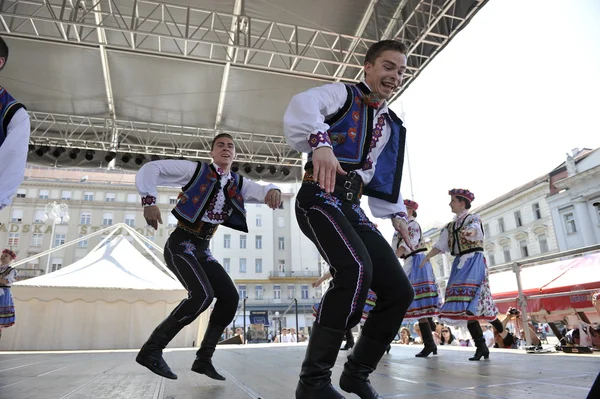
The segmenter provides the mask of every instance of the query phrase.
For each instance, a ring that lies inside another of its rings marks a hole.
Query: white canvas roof
[[[57,271],[35,278],[22,281],[14,284],[15,286],[44,287],[97,288],[109,288],[143,290],[185,290],[181,284],[160,270],[139,252],[134,247],[124,236],[119,235],[105,245],[90,253],[82,259]]]

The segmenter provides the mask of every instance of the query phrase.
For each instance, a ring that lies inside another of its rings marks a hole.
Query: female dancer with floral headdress
[[[485,320],[492,323],[500,333],[503,329],[501,324],[497,317],[498,311],[493,300],[489,284],[488,269],[483,252],[484,234],[481,219],[478,215],[468,211],[475,197],[473,193],[465,189],[453,189],[448,192],[451,197],[450,208],[456,216],[443,230],[438,241],[421,262],[421,268],[434,256],[441,253],[448,252],[455,256],[446,290],[445,302],[440,311],[440,319],[451,324],[458,324],[465,321],[477,348],[475,355],[468,360],[477,361],[482,357],[489,359],[489,352],[479,320]]]
[[[436,328],[431,318],[439,315],[440,302],[439,289],[436,283],[433,269],[430,263],[426,262],[424,267],[419,267],[425,255],[426,249],[423,241],[421,228],[416,219],[417,215],[418,203],[411,200],[404,200],[409,220],[408,224],[409,238],[414,250],[410,250],[408,245],[396,233],[393,242],[393,248],[397,248],[396,252],[397,256],[404,260],[404,268],[415,292],[414,299],[406,313],[404,321],[418,320],[420,330],[423,338],[424,348],[416,357],[427,357],[430,353],[437,354],[437,348],[431,330]]]
[[[16,279],[17,273],[16,269],[10,267],[10,263],[16,258],[16,253],[9,249],[4,249],[0,258],[0,339],[2,334],[2,330],[15,324],[15,311],[14,304],[10,289]]]

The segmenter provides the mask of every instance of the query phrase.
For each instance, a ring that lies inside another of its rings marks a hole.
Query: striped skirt
[[[489,283],[488,270],[485,258],[481,252],[477,252],[459,256],[457,256],[454,260],[446,291],[445,301],[440,312],[440,319],[450,324],[454,321],[486,320],[491,321],[496,318],[498,311],[493,301]]]
[[[1,292],[0,301],[0,329],[4,328],[9,327],[15,324],[15,309],[13,300],[10,288],[0,288]]]
[[[436,283],[432,265],[428,262],[421,269],[419,266],[425,256],[424,253],[418,253],[405,260],[405,270],[408,270],[408,277],[414,289],[415,293],[414,299],[407,311],[404,318],[405,321],[413,321],[417,319],[428,317],[437,317],[441,304],[441,299],[439,293],[439,288]]]

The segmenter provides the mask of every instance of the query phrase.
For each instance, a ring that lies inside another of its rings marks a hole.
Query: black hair
[[[471,202],[467,199],[461,196],[457,196],[458,200],[464,203],[465,203],[465,209],[470,209],[471,207]]]
[[[365,63],[375,64],[376,59],[380,56],[383,52],[392,50],[393,51],[397,51],[403,54],[406,54],[407,50],[406,46],[402,42],[395,40],[383,40],[373,44],[368,50],[365,57]]]
[[[5,59],[4,64],[0,69],[1,70],[3,69],[7,62],[9,54],[9,49],[7,45],[4,40],[0,37],[0,58],[4,58]]]
[[[211,152],[214,148],[215,142],[219,139],[224,137],[227,138],[231,139],[233,142],[233,138],[230,134],[226,133],[221,133],[214,137],[211,143]],[[234,144],[235,146],[235,143]]]

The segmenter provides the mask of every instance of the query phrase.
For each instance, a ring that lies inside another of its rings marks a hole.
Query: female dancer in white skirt
[[[2,330],[15,324],[15,310],[13,300],[10,289],[16,279],[17,273],[16,269],[10,267],[10,263],[16,258],[16,254],[11,249],[4,249],[0,258],[0,339],[2,334]]]
[[[418,205],[415,201],[404,200],[409,218],[408,229],[412,247],[416,249],[412,252],[407,244],[395,234],[393,242],[393,248],[397,248],[396,255],[404,260],[404,268],[415,291],[414,299],[406,313],[404,321],[411,321],[418,320],[421,333],[423,338],[424,348],[416,357],[427,357],[430,353],[437,354],[437,348],[431,331],[436,327],[431,318],[439,315],[440,302],[439,289],[436,283],[433,269],[430,263],[426,262],[424,267],[419,267],[425,255],[426,249],[422,240],[422,233],[420,225],[416,220]]]
[[[497,324],[501,324],[497,318],[498,311],[493,300],[489,284],[488,269],[483,252],[484,235],[480,216],[468,212],[475,197],[469,190],[461,189],[453,189],[448,192],[451,197],[450,208],[456,216],[443,230],[438,241],[421,262],[422,267],[434,256],[441,253],[448,252],[455,256],[446,290],[445,301],[440,311],[440,317],[445,323],[458,325],[467,322],[467,326],[477,348],[475,355],[468,359],[474,361],[489,357],[489,351],[478,320],[484,320],[490,322],[498,329]]]

